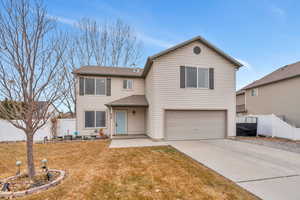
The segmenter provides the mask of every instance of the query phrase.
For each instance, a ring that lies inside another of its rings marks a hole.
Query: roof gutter
[[[282,81],[291,79],[295,78],[300,77],[300,74],[296,75],[289,77],[273,81],[269,82],[256,85],[250,86],[249,87],[247,86],[242,89],[244,90],[252,89],[254,88],[263,86],[275,83]]]

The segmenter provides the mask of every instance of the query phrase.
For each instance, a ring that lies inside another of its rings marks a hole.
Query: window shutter
[[[214,68],[209,68],[209,87],[210,89],[214,89]]]
[[[79,77],[79,95],[82,96],[84,95],[84,78],[83,77]]]
[[[185,67],[184,66],[180,66],[180,88],[185,88]]]
[[[106,88],[107,86],[106,90],[106,94],[107,96],[111,96],[111,78],[109,78],[111,77],[107,78],[106,83]]]
[[[127,89],[127,80],[123,80],[123,89]]]

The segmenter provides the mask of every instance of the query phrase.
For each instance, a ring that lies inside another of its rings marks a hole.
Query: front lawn
[[[40,167],[40,160],[44,158],[48,159],[50,168],[67,170],[67,177],[60,185],[41,193],[30,196],[22,199],[65,200],[69,199],[72,200],[107,199],[111,200],[116,199],[133,199],[144,200],[153,199],[174,200],[185,199],[189,200],[194,199],[204,199],[208,200],[213,199],[226,199],[231,200],[238,199],[243,200],[258,199],[230,181],[185,156],[171,147],[152,147],[138,148],[108,149],[109,141],[88,141],[86,142],[76,142],[44,144],[35,144],[35,151],[36,165]],[[13,175],[16,171],[15,165],[16,159],[21,160],[24,166],[26,156],[24,143],[15,143],[13,144],[0,144],[0,178]]]

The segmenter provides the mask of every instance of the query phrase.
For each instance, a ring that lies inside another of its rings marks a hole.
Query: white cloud
[[[52,15],[48,15],[49,18],[56,20],[61,23],[73,26],[75,26],[77,22],[75,21],[77,20],[74,20],[67,18],[56,16]]]
[[[137,34],[138,38],[146,44],[150,45],[164,48],[168,48],[174,45],[174,44],[171,43],[163,40],[159,39],[153,37],[137,31]],[[56,16],[52,15],[48,15],[49,18],[56,20],[61,23],[69,25],[76,27],[76,26],[78,22],[75,20],[63,17]]]
[[[152,45],[165,48],[168,48],[174,45],[174,44],[168,42],[160,39],[155,38],[140,32],[137,32],[137,34],[138,38],[144,42],[146,44]]]
[[[272,7],[271,5],[271,9],[270,7],[271,12],[277,15],[277,16],[284,17],[286,13],[284,9],[283,11],[283,9],[273,5]]]
[[[252,65],[248,62],[241,59],[237,59],[236,57],[236,60],[240,62],[242,64],[244,64],[242,65],[248,69],[252,69]]]

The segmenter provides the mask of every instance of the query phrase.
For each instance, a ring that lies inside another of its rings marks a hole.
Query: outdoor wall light
[[[133,109],[132,114],[135,115],[136,113],[135,109],[134,111]]]
[[[20,161],[16,161],[17,170],[16,175],[20,175],[20,169],[22,162]]]
[[[48,160],[47,162],[47,159],[42,159],[44,160],[41,160],[42,165],[42,169],[45,171],[48,171],[47,164]]]

